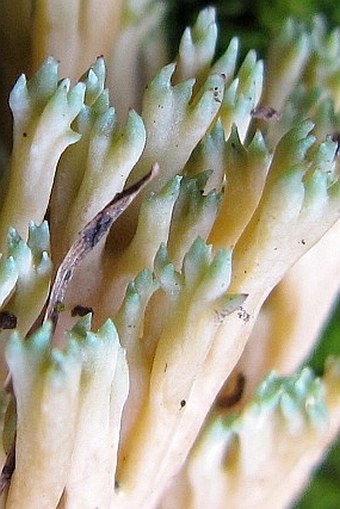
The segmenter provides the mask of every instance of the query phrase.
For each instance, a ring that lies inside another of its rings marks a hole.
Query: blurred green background
[[[340,3],[333,0],[214,0],[210,2],[202,0],[168,0],[169,9],[168,24],[171,28],[171,36],[169,36],[170,47],[174,56],[178,47],[179,40],[186,26],[192,25],[201,9],[212,4],[217,10],[217,18],[220,29],[217,54],[221,54],[228,44],[232,36],[237,35],[241,40],[242,58],[249,49],[256,49],[260,57],[266,57],[267,46],[289,16],[304,22],[309,22],[317,14],[323,14],[330,29],[340,25]],[[329,452],[325,460],[316,472],[306,491],[301,498],[291,509],[340,509],[340,438]],[[330,355],[340,356],[340,298],[334,309],[329,321],[311,358],[306,363],[314,369],[317,374],[322,374],[325,360]]]
[[[216,7],[217,13],[217,19],[221,30],[218,43],[217,53],[222,53],[231,37],[237,35],[242,39],[242,50],[245,54],[249,49],[256,49],[261,57],[265,56],[266,50],[271,39],[278,31],[287,17],[291,16],[298,20],[309,22],[315,14],[320,13],[324,14],[330,28],[340,25],[340,7],[339,2],[332,0],[214,0],[210,1],[198,0],[166,0],[169,7],[169,26],[171,26],[171,46],[174,52],[178,49],[178,42],[186,26],[192,25],[201,9],[212,5]]]

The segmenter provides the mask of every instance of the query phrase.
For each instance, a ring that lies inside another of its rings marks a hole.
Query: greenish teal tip
[[[128,139],[133,141],[136,137],[140,137],[145,138],[146,134],[144,123],[140,115],[134,110],[130,109],[127,116],[127,120],[124,129],[124,134]]]
[[[207,142],[212,141],[218,146],[222,147],[224,144],[225,139],[224,134],[224,132],[222,122],[220,118],[217,119],[217,120],[210,131],[205,135],[202,141],[203,143]]]
[[[163,67],[156,76],[153,80],[149,86],[148,90],[154,90],[157,92],[162,92],[171,88],[171,78],[174,72],[176,67],[176,63],[172,63]]]
[[[184,259],[184,263],[189,261],[190,263],[193,262],[199,265],[203,265],[207,268],[211,260],[212,252],[212,245],[207,245],[201,237],[197,237],[192,244]]]
[[[117,116],[114,107],[109,107],[104,111],[99,113],[94,123],[94,131],[97,135],[105,137],[112,137],[114,131],[117,125]]]
[[[17,232],[15,228],[10,227],[8,230],[7,241],[8,255],[13,257],[18,268],[19,272],[26,272],[32,261],[32,252],[28,246]]]
[[[313,121],[309,119],[306,119],[301,122],[295,127],[292,128],[286,135],[287,137],[291,137],[294,141],[298,141],[306,139],[313,129],[314,129],[315,125]]]
[[[257,60],[257,55],[255,50],[250,50],[247,54],[245,58],[242,63],[238,73],[238,76],[242,84],[242,81],[247,79],[248,75],[253,72],[254,68],[255,68],[258,61]]]
[[[128,302],[129,303],[136,303],[140,301],[139,293],[136,288],[135,281],[133,280],[128,283],[125,293],[124,304]]]
[[[154,264],[155,269],[156,271],[169,263],[169,261],[167,249],[165,244],[161,243],[160,247],[159,247],[155,257]]]
[[[169,199],[174,202],[177,198],[180,190],[180,185],[183,178],[181,175],[175,175],[175,176],[166,182],[166,183],[158,193],[152,195],[152,200],[154,200],[157,202],[159,198],[164,199]]]
[[[287,420],[294,419],[294,415],[299,414],[312,424],[318,426],[327,420],[327,412],[324,401],[323,387],[319,378],[316,378],[312,371],[308,368],[304,368],[301,372],[290,377],[279,377],[272,373],[265,378],[258,388],[255,398],[255,403],[260,409],[263,406],[276,407]]]
[[[181,275],[175,271],[173,264],[169,260],[167,251],[166,246],[162,243],[157,252],[155,257],[154,264],[154,272],[155,276],[160,287],[166,292],[170,299],[176,298],[181,289],[183,285],[183,279]]]
[[[327,169],[329,169],[329,164],[333,163],[337,152],[338,147],[338,143],[332,139],[332,136],[327,136],[325,141],[321,142],[318,146],[316,151],[313,155],[313,162],[316,164],[320,163],[324,163],[328,164]]]
[[[17,275],[18,272],[14,258],[11,255],[6,258],[2,257],[0,259],[0,266],[3,270],[7,277],[11,275]]]
[[[49,56],[43,63],[35,74],[27,83],[27,89],[30,97],[30,101],[34,108],[42,110],[55,93],[58,87],[58,62],[53,58]]]
[[[238,57],[240,43],[238,37],[233,37],[230,42],[225,52],[217,61],[212,67],[211,72],[214,73],[220,73],[223,78],[225,82],[225,86],[229,86],[234,76]]]
[[[249,144],[247,148],[250,153],[255,153],[259,154],[262,158],[267,158],[271,157],[264,138],[262,132],[258,130],[257,129]]]
[[[32,334],[28,338],[24,339],[21,336],[18,331],[13,331],[10,336],[6,348],[5,355],[6,359],[14,353],[13,359],[15,359],[15,351],[25,351],[33,353],[38,358],[42,360],[45,358],[49,358],[51,352],[50,343],[52,331],[52,324],[48,321],[42,325]]]
[[[212,261],[209,269],[209,273],[210,273],[210,269],[214,274],[216,270],[217,271],[223,274],[227,271],[229,275],[232,259],[232,249],[226,248],[221,248],[219,249],[218,249]]]
[[[223,107],[234,108],[236,103],[238,89],[240,82],[239,78],[235,78],[227,87],[224,94],[223,101],[222,100]]]
[[[73,113],[74,115],[78,114],[84,102],[85,95],[86,89],[86,85],[83,83],[79,82],[74,86],[70,89],[68,90],[67,99],[70,110],[74,112],[76,111],[78,113]]]
[[[213,115],[216,115],[221,106],[223,102],[224,80],[219,74],[215,74],[210,76],[202,88],[201,92],[201,96],[196,104],[193,109],[193,113],[198,119],[207,120],[213,120]]]
[[[180,112],[180,108],[186,107],[192,97],[193,89],[196,81],[193,77],[193,79],[188,79],[184,81],[182,81],[172,86],[172,90],[175,94],[176,91],[177,107]]]
[[[109,91],[108,89],[104,89],[100,95],[98,97],[91,107],[92,111],[96,114],[99,114],[105,112],[110,106],[110,98]]]
[[[70,335],[70,339],[77,339],[82,349],[88,350],[89,349],[92,351],[94,348],[96,350],[106,344],[114,343],[118,341],[117,331],[115,326],[112,320],[109,317],[96,332],[91,331],[84,328],[78,336],[78,338],[74,336]]]
[[[224,77],[220,74],[216,73],[209,75],[204,84],[201,90],[206,92],[208,91],[212,92],[214,98],[215,98],[216,102],[220,100],[222,100],[222,96],[224,89],[225,82]]]
[[[199,13],[195,23],[192,28],[188,27],[185,29],[180,42],[179,49],[180,54],[196,47],[203,46],[211,50],[210,52],[214,52],[218,34],[216,22],[216,12],[213,7],[209,7],[204,9]]]
[[[103,92],[105,84],[106,71],[105,62],[103,57],[98,57],[96,61],[85,74],[81,77],[81,81],[85,83],[86,87],[85,97],[84,101],[88,106],[92,106]]]
[[[246,150],[244,146],[241,141],[238,128],[236,124],[233,121],[231,128],[231,130],[230,135],[228,139],[225,143],[227,148],[230,150],[232,149],[235,154],[236,150],[238,152],[246,154]]]
[[[15,247],[21,244],[23,244],[23,240],[22,239],[15,228],[11,226],[8,228],[7,239],[7,244],[9,248],[10,249]]]
[[[192,192],[201,192],[204,188],[208,182],[213,173],[213,170],[205,170],[192,176],[184,178],[182,182],[182,187],[187,189]]]
[[[36,225],[33,221],[30,220],[28,230],[28,239],[27,244],[31,251],[35,253],[49,252],[50,248],[50,237],[49,226],[47,221],[43,221],[40,225]]]
[[[29,101],[29,96],[27,88],[27,80],[25,75],[21,74],[18,78],[13,87],[10,93],[9,98],[9,104],[11,109],[14,113],[22,108],[28,107]]]
[[[73,334],[79,335],[80,337],[84,338],[86,337],[86,333],[91,330],[92,320],[92,312],[88,313],[84,316],[79,319],[72,328],[70,332]]]
[[[33,334],[26,339],[24,343],[29,349],[34,350],[41,351],[41,352],[50,350],[50,344],[52,333],[53,327],[51,322],[52,321],[48,320],[40,326]]]
[[[135,288],[139,295],[142,295],[146,293],[152,292],[156,290],[158,285],[153,275],[152,271],[148,269],[144,269],[137,275],[134,281],[134,284]]]
[[[108,341],[117,340],[117,333],[116,328],[112,320],[109,317],[98,330],[95,334],[97,338],[102,340],[103,341]]]
[[[216,10],[215,8],[210,6],[200,10],[195,23],[193,27],[193,31],[199,35],[207,30],[211,25],[215,23],[216,19]]]

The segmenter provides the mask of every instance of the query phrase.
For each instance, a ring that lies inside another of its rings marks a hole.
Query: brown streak
[[[16,437],[15,437],[10,450],[9,451],[4,465],[1,472],[0,477],[0,495],[2,494],[7,485],[11,478],[15,468],[15,451]]]
[[[116,194],[112,201],[107,204],[79,233],[77,238],[70,248],[58,269],[52,287],[44,318],[44,321],[51,319],[55,331],[59,313],[55,306],[59,302],[63,302],[68,285],[73,275],[75,269],[85,257],[98,243],[103,237],[112,225],[134,199],[143,187],[154,177],[158,170],[158,165],[156,162],[152,167],[149,173],[136,183],[120,193]]]

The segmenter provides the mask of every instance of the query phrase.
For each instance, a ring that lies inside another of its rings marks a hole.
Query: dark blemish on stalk
[[[3,492],[10,480],[14,471],[15,467],[15,458],[16,440],[16,436],[15,436],[11,447],[7,455],[6,460],[1,472],[0,477],[0,495]]]
[[[221,99],[219,97],[220,93],[218,87],[215,87],[213,90],[213,95],[215,102],[222,103]]]
[[[166,373],[168,368],[168,364],[166,362],[164,368],[163,372]]]
[[[85,244],[92,249],[95,247],[102,237],[105,234],[112,223],[110,214],[102,216],[94,226],[85,232],[83,238]]]
[[[26,138],[28,136],[27,132],[23,132],[23,137]]]
[[[6,311],[2,311],[1,313],[0,311],[0,329],[15,329],[17,326],[17,317],[13,314]]]
[[[73,317],[78,316],[82,317],[85,316],[90,313],[94,314],[93,311],[94,310],[90,307],[80,305],[76,305],[71,311],[71,316]]]
[[[238,318],[245,322],[248,322],[250,318],[250,315],[243,306],[239,306],[237,314]]]
[[[230,408],[236,404],[240,401],[243,395],[246,383],[246,376],[242,373],[238,373],[235,386],[231,393],[226,395],[223,395],[216,400],[216,406],[218,410],[225,410]]]
[[[259,106],[251,110],[251,115],[253,118],[265,120],[279,120],[281,116],[281,115],[278,111],[273,108],[269,106]]]
[[[70,280],[68,279],[70,279],[72,275],[72,271],[71,270],[67,270],[65,273],[64,277],[64,281],[66,282]]]
[[[180,404],[181,408],[184,408],[186,405],[186,400],[182,399],[184,400],[181,400]]]
[[[306,243],[306,242],[303,238],[301,241],[302,246],[303,245],[307,244]]]

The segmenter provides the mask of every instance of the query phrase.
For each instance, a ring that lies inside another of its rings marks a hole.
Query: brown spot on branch
[[[278,111],[273,108],[269,106],[258,106],[251,111],[251,114],[253,118],[265,120],[271,120],[271,119],[275,120],[279,120],[281,116],[281,115]]]
[[[0,311],[0,329],[15,329],[17,326],[17,317],[13,314],[10,313],[6,311],[2,311],[1,313]]]

